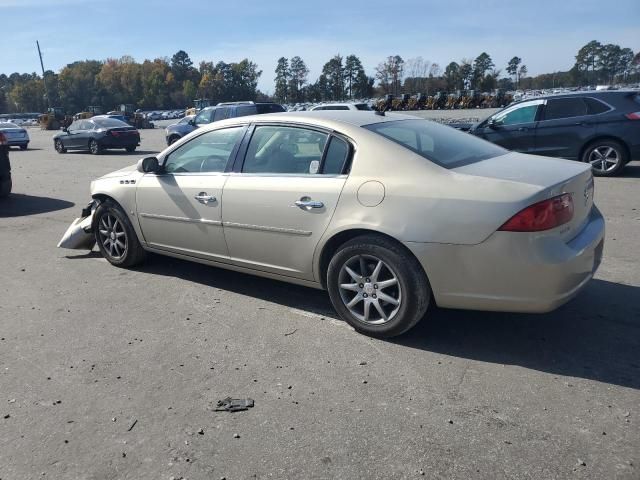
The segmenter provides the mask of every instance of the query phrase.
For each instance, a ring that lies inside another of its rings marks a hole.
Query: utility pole
[[[47,102],[47,107],[48,109],[51,105],[50,104],[50,100],[45,73],[41,51],[38,40],[37,39],[36,43],[41,66],[43,75],[43,80],[45,91],[45,95]]]

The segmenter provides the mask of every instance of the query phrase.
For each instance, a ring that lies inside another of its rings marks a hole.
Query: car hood
[[[133,173],[137,172],[137,163],[112,172],[106,174],[98,178],[98,180],[102,179],[115,178],[120,177],[129,176]]]

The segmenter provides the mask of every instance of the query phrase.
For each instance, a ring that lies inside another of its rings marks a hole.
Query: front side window
[[[215,113],[213,119],[213,121],[218,121],[227,118],[227,114],[229,110],[229,108],[225,107],[215,108]]]
[[[211,123],[213,114],[214,113],[213,109],[206,109],[201,111],[196,115],[195,120],[195,124],[197,125],[201,125]]]
[[[497,114],[493,119],[496,124],[501,125],[513,125],[527,123],[533,123],[535,120],[537,111],[539,104],[526,105],[518,106]]]
[[[370,106],[367,104],[355,104],[355,106],[357,110],[366,111],[370,111],[372,110]]]
[[[363,126],[365,128],[376,133],[445,168],[453,168],[506,154],[508,151],[501,147],[459,130],[427,120],[398,120],[376,123]]]
[[[319,173],[321,161],[328,135],[324,133],[302,128],[278,126],[257,126],[250,141],[242,170],[245,173],[310,174]]]
[[[544,120],[549,120],[567,118],[579,116],[583,116],[587,114],[587,107],[582,98],[558,98],[547,100],[544,112]]]
[[[171,152],[165,160],[165,172],[170,173],[190,173],[213,172],[224,172],[236,145],[239,141],[244,131],[244,127],[232,127],[208,132],[194,138]]]
[[[80,130],[80,127],[81,121],[75,121],[71,123],[68,128],[69,131],[75,131]]]

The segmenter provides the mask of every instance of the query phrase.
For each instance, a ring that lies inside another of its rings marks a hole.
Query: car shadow
[[[640,178],[640,162],[636,161],[626,165],[620,174],[620,177],[627,178]]]
[[[139,271],[152,274],[179,278],[211,287],[220,289],[278,304],[284,306],[302,310],[333,319],[339,319],[332,307],[326,292],[319,290],[223,269],[161,255],[149,254],[147,261],[138,268]]]
[[[593,279],[576,299],[552,313],[537,315],[439,309],[435,305],[418,325],[405,334],[388,341],[411,348],[485,362],[516,365],[554,375],[583,378],[640,390],[640,287]],[[150,255],[149,260],[138,269],[142,272],[179,278],[334,319],[338,319],[326,292],[159,255]]]
[[[5,218],[25,216],[51,212],[65,209],[73,207],[75,204],[69,201],[53,198],[28,195],[16,193],[13,193],[6,198],[0,200],[0,218]]]
[[[124,150],[112,149],[108,149],[100,152],[100,154],[95,157],[101,157],[114,155],[115,156],[134,156],[155,155],[160,152],[156,150],[153,151],[149,150],[137,150],[133,152],[128,152]],[[65,151],[64,155],[91,155],[90,150],[70,150],[66,152]]]
[[[588,379],[640,390],[640,287],[593,279],[578,297],[554,312],[538,315],[435,309],[430,312],[430,317],[405,334],[391,341],[411,348],[485,362],[515,365],[556,375]]]

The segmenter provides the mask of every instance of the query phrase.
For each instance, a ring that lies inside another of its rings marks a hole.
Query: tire
[[[20,150],[24,151],[27,150],[28,146],[29,145],[20,145]]]
[[[135,152],[135,151],[137,147],[135,146],[129,146],[125,147],[125,150],[130,153]]]
[[[176,142],[176,141],[180,140],[181,137],[175,135],[170,137],[169,136],[168,144],[169,146]]]
[[[96,155],[100,154],[102,151],[102,149],[96,140],[93,139],[89,141],[89,150],[91,154]]]
[[[399,335],[407,331],[417,324],[424,316],[430,303],[431,291],[428,280],[421,266],[416,259],[395,242],[384,237],[375,235],[365,235],[354,238],[342,245],[335,253],[329,264],[327,274],[327,287],[333,306],[341,317],[359,332],[376,338],[387,338]]]
[[[93,227],[94,235],[99,249],[103,256],[114,266],[126,268],[140,264],[144,261],[145,253],[127,216],[115,202],[107,200],[98,206],[94,214]]]
[[[57,138],[54,142],[54,147],[56,151],[60,154],[66,153],[66,148],[64,148],[62,141],[58,139]]]
[[[629,160],[626,150],[622,144],[614,140],[604,139],[602,140],[597,140],[589,144],[585,149],[581,159],[584,163],[591,163],[593,175],[607,177],[614,176],[620,173]]]
[[[9,174],[3,177],[0,177],[0,198],[5,198],[9,196],[12,190],[12,182],[11,175]]]

